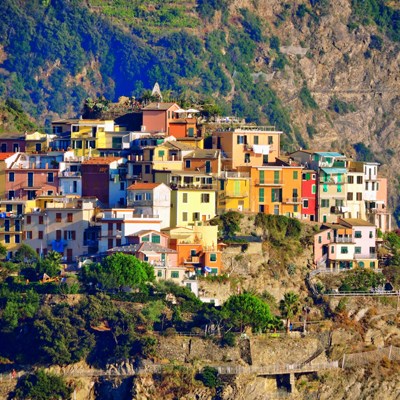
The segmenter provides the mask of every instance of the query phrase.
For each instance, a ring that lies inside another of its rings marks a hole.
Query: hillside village
[[[22,242],[30,246],[42,257],[52,251],[60,253],[65,264],[81,265],[87,258],[97,260],[107,255],[118,252],[129,253],[154,266],[157,279],[171,279],[198,294],[196,275],[221,274],[224,270],[221,256],[225,245],[218,241],[218,227],[208,224],[215,216],[231,211],[250,214],[261,213],[285,216],[321,226],[321,232],[315,235],[314,268],[349,269],[356,267],[378,269],[377,246],[377,230],[384,232],[391,230],[391,216],[387,206],[387,180],[379,176],[379,163],[357,162],[343,154],[300,149],[289,154],[283,154],[281,147],[282,132],[271,126],[254,126],[224,118],[218,123],[210,123],[211,137],[207,137],[197,109],[182,109],[178,104],[156,101],[112,119],[65,119],[52,121],[52,135],[36,132],[23,135],[3,135],[0,141],[1,189],[1,230],[0,241],[7,249],[7,257],[11,259]]]

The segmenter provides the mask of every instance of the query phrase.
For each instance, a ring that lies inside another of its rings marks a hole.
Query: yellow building
[[[20,244],[24,242],[23,231],[24,216],[25,210],[34,206],[35,202],[34,200],[30,200],[26,201],[22,200],[2,200],[0,203],[0,243],[7,248],[7,258],[11,258],[20,245]]]
[[[38,132],[35,132],[31,133],[26,133],[25,136],[25,140],[26,144],[25,151],[28,153],[32,153],[45,152],[49,149],[49,145],[51,137],[51,135],[49,135],[42,133]]]
[[[250,211],[250,172],[223,171],[221,174],[217,205],[218,213],[223,213],[229,211]]]
[[[256,212],[262,212],[267,214],[282,215],[290,217],[301,218],[301,192],[302,178],[301,180],[302,167],[296,166],[268,165],[270,166],[251,168],[251,181],[252,185],[251,196],[251,211]]]

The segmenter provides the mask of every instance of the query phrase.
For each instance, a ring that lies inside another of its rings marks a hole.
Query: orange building
[[[148,132],[164,132],[168,133],[168,129],[170,122],[179,117],[175,112],[181,108],[175,103],[169,103],[155,102],[151,103],[142,109],[143,117],[143,129]]]
[[[262,212],[268,214],[282,215],[299,218],[301,217],[301,209],[302,167],[298,166],[287,166],[270,164],[267,166],[251,168],[251,201],[250,206],[252,212]]]

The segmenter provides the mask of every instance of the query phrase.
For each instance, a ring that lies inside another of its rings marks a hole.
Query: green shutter
[[[274,171],[274,184],[278,184],[279,182],[279,171]]]
[[[264,188],[260,188],[259,191],[259,202],[262,203],[264,202]]]
[[[298,179],[298,171],[293,171],[293,179],[296,180]]]
[[[265,172],[264,170],[260,170],[259,173],[259,177],[261,185],[262,184],[264,183],[265,176]]]

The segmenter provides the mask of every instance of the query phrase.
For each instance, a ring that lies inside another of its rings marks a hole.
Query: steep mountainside
[[[397,137],[399,130],[400,87],[399,68],[400,14],[398,2],[381,0],[298,0],[294,1],[266,0],[191,0],[184,2],[173,0],[128,1],[87,0],[83,3],[76,0],[3,0],[0,5],[1,24],[0,31],[0,97],[18,99],[26,110],[42,123],[60,115],[74,116],[78,113],[85,97],[102,95],[113,100],[122,95],[139,95],[158,81],[169,97],[192,103],[217,102],[224,114],[236,114],[254,122],[274,124],[285,131],[284,149],[291,150],[297,145],[341,150],[365,160],[376,160],[388,166],[397,166],[396,154],[400,145]],[[386,168],[391,182],[392,205],[398,203],[396,187],[400,179],[395,168]]]

